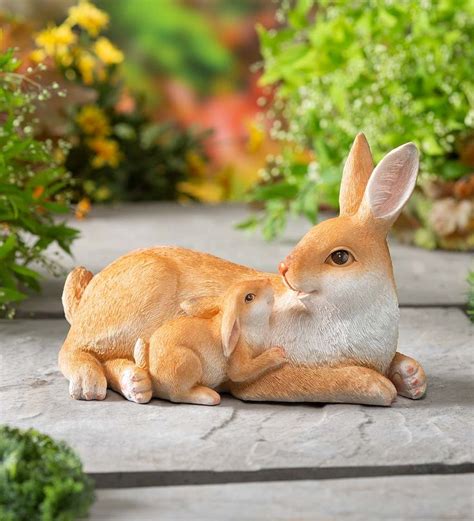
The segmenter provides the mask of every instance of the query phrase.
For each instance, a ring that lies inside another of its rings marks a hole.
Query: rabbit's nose
[[[280,262],[278,266],[278,269],[281,275],[282,276],[284,277],[286,273],[287,273],[289,269],[288,265],[284,262]]]

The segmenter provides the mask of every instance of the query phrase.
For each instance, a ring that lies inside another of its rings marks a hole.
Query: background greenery
[[[39,290],[40,276],[35,268],[40,265],[55,273],[60,267],[46,255],[46,249],[54,243],[67,253],[78,232],[63,222],[55,220],[56,215],[68,213],[68,189],[71,185],[70,176],[53,158],[51,142],[38,140],[34,136],[34,116],[36,103],[41,103],[54,94],[24,75],[16,73],[19,64],[12,51],[0,54],[0,114],[2,121],[0,132],[0,315],[12,313],[12,304],[26,298],[25,288]]]
[[[278,15],[282,25],[278,30],[259,28],[264,65],[262,84],[275,86],[275,98],[268,114],[273,120],[272,136],[288,146],[275,164],[273,160],[262,176],[263,183],[254,192],[253,199],[265,203],[266,215],[246,222],[247,227],[263,222],[265,235],[271,239],[283,228],[287,210],[302,214],[315,222],[317,215],[316,208],[323,203],[336,207],[343,162],[355,135],[362,130],[367,134],[376,162],[392,148],[413,140],[421,150],[420,183],[433,178],[446,182],[454,182],[473,171],[474,83],[472,68],[474,61],[474,4],[471,0],[442,1],[352,2],[298,0],[294,2],[284,1]],[[430,227],[423,202],[416,216],[427,233]],[[302,163],[299,158],[303,149],[308,149],[315,154]],[[424,233],[425,246],[437,246],[436,240]],[[471,187],[467,197],[474,195]]]

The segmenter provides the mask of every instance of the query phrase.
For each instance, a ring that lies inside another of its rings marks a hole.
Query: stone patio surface
[[[417,403],[400,397],[391,408],[350,405],[244,403],[226,396],[218,408],[178,405],[155,400],[146,405],[133,404],[110,390],[104,402],[73,401],[68,395],[68,384],[57,369],[57,353],[67,330],[60,303],[62,281],[47,280],[45,293],[26,302],[15,321],[0,321],[0,423],[38,429],[70,443],[83,459],[85,470],[93,475],[100,490],[90,519],[149,520],[208,519],[470,519],[474,516],[473,411],[474,379],[473,328],[463,310],[470,255],[425,251],[393,243],[392,248],[401,305],[400,351],[417,358],[423,364],[429,379],[428,395]],[[96,272],[117,256],[133,248],[159,244],[176,244],[210,252],[234,261],[273,271],[308,227],[303,221],[292,221],[284,239],[270,244],[232,229],[232,224],[246,217],[244,207],[179,208],[175,205],[149,204],[96,210],[89,219],[78,224],[84,235],[74,246],[75,261],[67,261],[68,267],[81,263]]]

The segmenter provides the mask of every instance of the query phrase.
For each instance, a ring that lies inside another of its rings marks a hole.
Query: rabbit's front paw
[[[393,362],[390,368],[389,377],[395,386],[399,395],[413,399],[419,399],[423,397],[426,391],[427,385],[427,381],[425,373],[421,365],[415,360],[405,356],[404,358]]]
[[[146,371],[136,366],[128,367],[122,373],[120,381],[120,387],[123,394],[128,400],[138,403],[146,403],[150,401],[152,397],[152,385],[150,377]]]

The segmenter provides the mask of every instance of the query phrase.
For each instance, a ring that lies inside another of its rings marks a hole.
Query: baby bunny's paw
[[[284,349],[280,347],[275,347],[267,350],[267,354],[270,359],[275,366],[279,366],[282,365],[288,361],[286,357],[286,353]]]
[[[136,366],[131,367],[127,367],[123,372],[121,376],[120,383],[121,390],[123,394],[127,399],[136,403],[146,403],[150,401],[152,397],[152,385],[150,377],[146,371]]]

